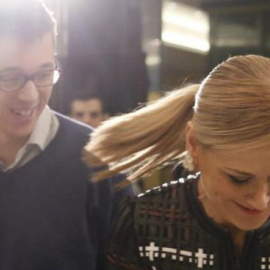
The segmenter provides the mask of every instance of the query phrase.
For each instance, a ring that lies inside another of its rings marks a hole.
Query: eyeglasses
[[[18,73],[10,75],[0,76],[0,90],[7,92],[17,91],[21,89],[25,86],[27,82],[31,80],[35,85],[37,87],[42,87],[51,86],[55,84],[58,80],[61,74],[61,70],[58,68],[54,68],[56,69],[40,71],[35,73],[31,75],[27,75]]]

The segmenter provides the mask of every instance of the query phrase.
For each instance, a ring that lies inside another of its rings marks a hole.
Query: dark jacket
[[[122,205],[120,213],[114,224],[114,231],[111,236],[108,248],[108,259],[107,270],[140,269],[165,270],[195,270],[199,269],[212,270],[249,270],[270,269],[270,221],[266,222],[263,227],[257,230],[248,232],[245,241],[242,256],[240,260],[235,258],[233,245],[229,231],[217,226],[206,214],[198,199],[197,188],[198,176],[192,176],[187,180],[181,179],[151,190],[137,197],[127,201]]]
[[[25,165],[13,171],[7,172],[0,172],[0,270],[101,270],[104,260],[104,244],[114,208],[118,200],[125,195],[130,193],[126,190],[116,194],[111,183],[117,180],[110,179],[96,184],[89,181],[91,172],[81,161],[81,154],[83,147],[89,139],[90,128],[76,123],[62,116],[57,114],[60,125],[56,136],[44,151]]]

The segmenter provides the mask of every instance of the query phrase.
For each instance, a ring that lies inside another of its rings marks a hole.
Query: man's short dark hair
[[[73,101],[75,100],[79,100],[84,101],[92,99],[96,99],[100,100],[101,103],[103,103],[103,101],[101,97],[99,95],[90,93],[81,93],[77,94],[74,98]]]
[[[70,116],[72,109],[72,104],[76,101],[86,101],[90,100],[95,99],[99,100],[102,108],[103,113],[106,109],[103,100],[98,94],[86,93],[82,92],[84,93],[77,93],[70,101],[69,106],[68,113]]]
[[[52,14],[49,10],[41,0],[0,0],[0,38],[3,37],[8,36],[26,40],[32,40],[41,37],[50,31],[56,35],[56,21]]]

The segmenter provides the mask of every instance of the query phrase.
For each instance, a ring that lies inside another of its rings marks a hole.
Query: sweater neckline
[[[57,117],[59,122],[59,127],[55,136],[53,139],[48,145],[45,150],[40,153],[35,157],[25,164],[20,167],[13,170],[4,171],[0,170],[0,177],[1,175],[3,176],[10,175],[19,174],[30,166],[31,168],[33,164],[39,164],[39,160],[43,158],[43,157],[46,153],[51,151],[51,149],[56,149],[56,145],[59,140],[58,139],[63,135],[61,135],[63,127],[62,122],[60,117]]]

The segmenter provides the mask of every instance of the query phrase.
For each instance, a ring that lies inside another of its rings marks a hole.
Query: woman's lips
[[[236,205],[244,212],[249,215],[258,215],[262,213],[262,211],[256,209],[252,209],[241,205],[235,202]]]

